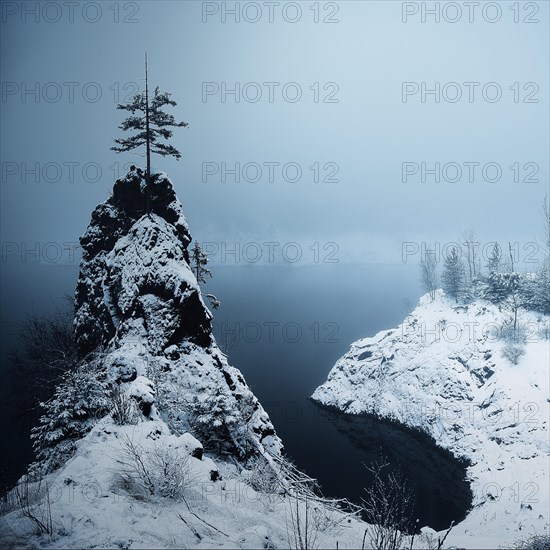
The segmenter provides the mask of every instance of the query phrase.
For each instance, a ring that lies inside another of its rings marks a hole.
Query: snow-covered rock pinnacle
[[[144,415],[151,418],[162,417],[175,432],[191,431],[200,436],[203,443],[245,459],[268,451],[275,454],[280,452],[281,444],[266,413],[248,387],[240,372],[228,364],[226,357],[217,346],[211,330],[212,315],[202,300],[200,288],[190,267],[188,249],[191,237],[181,204],[177,198],[171,181],[163,174],[152,174],[149,214],[146,209],[147,201],[144,173],[137,167],[115,183],[112,196],[93,211],[91,221],[81,241],[83,252],[75,300],[75,333],[79,350],[83,357],[99,356],[108,380],[119,384],[137,401]]]
[[[117,331],[125,326],[131,318],[139,314],[138,308],[143,301],[140,296],[164,294],[169,300],[169,294],[197,304],[200,300],[200,293],[196,284],[192,284],[192,277],[187,277],[189,257],[187,250],[191,237],[181,204],[177,198],[170,180],[162,174],[152,175],[151,216],[146,216],[146,187],[142,170],[135,169],[114,183],[112,196],[93,210],[89,226],[80,240],[83,251],[75,302],[75,325],[77,341],[81,353],[85,354],[109,343]],[[208,343],[209,315],[204,307],[187,312],[190,325],[188,330],[198,342],[204,345]],[[165,286],[175,282],[174,276],[178,276],[187,288],[170,288]],[[132,265],[124,265],[127,260]],[[184,306],[183,302],[174,306]]]

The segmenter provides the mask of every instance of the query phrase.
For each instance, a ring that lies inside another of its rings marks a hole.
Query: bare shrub
[[[28,438],[33,427],[37,424],[42,413],[40,403],[48,402],[54,394],[56,386],[62,381],[65,374],[75,369],[78,363],[77,350],[73,335],[73,319],[72,308],[67,300],[67,305],[59,308],[50,314],[31,313],[21,325],[14,325],[13,333],[8,326],[3,344],[6,354],[5,374],[1,380],[6,390],[4,414],[9,425],[17,423],[16,431]],[[0,492],[7,491],[24,472],[25,464],[17,464],[9,461],[7,453],[0,457]]]
[[[421,270],[421,279],[424,289],[429,293],[431,301],[434,302],[437,288],[437,265],[436,258],[434,253],[426,253],[420,264]]]
[[[166,498],[178,499],[183,496],[186,490],[193,484],[194,480],[190,457],[185,450],[165,444],[160,444],[148,449],[143,449],[126,436],[123,443],[123,467],[119,474],[124,487],[134,498],[144,499],[156,496]]]
[[[14,509],[14,499],[12,493],[8,492],[1,493],[0,500],[0,517],[4,516],[10,512]]]
[[[500,354],[513,365],[517,365],[520,359],[525,353],[525,344],[530,333],[529,334],[528,326],[514,318],[507,319],[500,325],[498,334],[499,338],[505,342],[505,346]]]
[[[366,497],[362,498],[363,504],[363,509],[367,522],[373,526],[369,531],[369,547],[381,550],[397,550],[404,547],[407,538],[407,533],[412,525],[412,514],[413,504],[411,491],[407,489],[406,483],[398,473],[391,472],[384,476],[382,471],[390,465],[383,459],[366,468],[373,475],[373,481],[370,487],[365,489]]]
[[[14,404],[23,412],[30,408],[35,408],[37,402],[49,399],[65,373],[75,368],[78,363],[78,356],[73,331],[73,315],[72,308],[66,307],[58,307],[54,313],[50,315],[30,314],[20,328],[18,335],[19,348],[11,352],[9,359],[10,380],[13,385],[14,392],[13,399],[20,401]],[[72,298],[66,297],[67,303],[72,302]]]
[[[313,549],[318,548],[318,538],[320,527],[320,521],[321,515],[318,508],[308,497],[300,498],[297,496],[290,496],[288,500],[288,505],[286,521],[287,533],[289,548],[300,550]]]
[[[550,547],[550,534],[534,534],[516,541],[514,547],[517,550],[548,550]]]
[[[501,353],[503,357],[509,361],[512,365],[517,365],[521,357],[525,354],[524,346],[508,342],[503,348]]]
[[[51,536],[53,533],[53,526],[50,495],[47,482],[40,481],[31,486],[28,475],[25,475],[13,490],[16,505],[20,510],[23,516],[27,518],[33,522],[39,534],[46,534]]]
[[[225,329],[224,326],[223,333],[220,338],[219,343],[220,350],[223,352],[226,357],[230,354],[231,350],[236,346],[237,340],[235,333],[231,331]]]
[[[436,534],[428,532],[420,534],[417,538],[419,544],[419,548],[426,550],[438,550],[438,542]]]
[[[344,499],[333,499],[322,496],[317,481],[298,469],[287,457],[279,457],[271,456],[278,475],[278,491],[286,497],[286,525],[289,548],[302,549],[319,547],[319,533],[326,533],[333,537],[340,532],[344,523],[352,519],[358,519],[360,508]],[[335,541],[337,547],[339,542]]]
[[[111,415],[115,424],[119,426],[131,424],[136,424],[140,415],[134,399],[129,396],[121,389],[120,385],[116,385],[110,390],[111,410]]]

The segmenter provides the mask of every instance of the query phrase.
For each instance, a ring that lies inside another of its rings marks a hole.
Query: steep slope
[[[101,345],[105,346],[111,341],[120,323],[138,312],[127,308],[138,304],[117,304],[118,294],[132,292],[127,277],[132,275],[132,268],[126,269],[126,279],[120,276],[120,260],[111,274],[112,261],[135,256],[133,268],[138,270],[135,276],[144,277],[149,272],[150,281],[141,281],[138,294],[146,294],[148,289],[143,289],[144,284],[149,283],[153,292],[163,290],[162,276],[169,276],[167,270],[155,277],[155,271],[161,265],[166,266],[168,260],[173,260],[168,269],[178,263],[183,270],[189,261],[188,248],[191,238],[182,207],[168,178],[162,174],[151,175],[153,181],[150,203],[151,216],[145,218],[147,201],[144,177],[141,169],[133,168],[128,174],[115,182],[112,194],[107,201],[97,206],[92,213],[90,223],[80,242],[83,252],[75,300],[76,313],[75,328],[79,348],[82,354],[86,354]],[[203,345],[208,343],[207,332],[210,315],[199,307],[191,312],[197,317],[193,335],[201,340]],[[163,243],[173,251],[163,250],[163,257],[158,259],[152,255],[155,240],[164,230]],[[198,301],[197,285],[187,284],[194,297],[194,304]],[[139,241],[145,235],[147,227],[150,231],[150,241]]]
[[[112,195],[93,211],[90,224],[81,240],[83,252],[75,299],[75,336],[81,363],[65,375],[54,396],[45,406],[45,412],[33,434],[39,461],[32,469],[53,470],[61,466],[76,450],[77,442],[93,428],[98,419],[110,414],[131,416],[129,408],[139,408],[139,420],[163,420],[174,434],[192,432],[200,438],[207,451],[229,454],[244,466],[256,461],[271,464],[272,456],[279,457],[282,445],[267,414],[250,390],[240,372],[228,364],[226,356],[220,351],[212,334],[210,312],[203,302],[198,284],[189,264],[188,246],[191,238],[181,205],[176,196],[171,181],[163,174],[153,174],[151,189],[148,193],[143,172],[133,166],[129,174],[115,182]]]
[[[281,444],[266,413],[249,389],[239,371],[230,366],[212,336],[211,323],[212,316],[202,299],[196,279],[189,266],[188,246],[192,239],[181,207],[169,178],[162,174],[152,176],[150,214],[146,214],[147,197],[144,175],[138,168],[115,182],[112,196],[94,210],[90,224],[81,240],[83,254],[76,294],[75,332],[79,349],[83,356],[100,352],[109,380],[129,386],[126,391],[138,401],[144,416],[160,415],[174,431],[181,433],[193,428],[216,446],[245,460],[269,452],[276,455],[281,451]]]
[[[432,303],[426,295],[400,326],[353,343],[349,352],[338,361],[328,375],[327,381],[315,390],[312,400],[350,414],[369,413],[394,420],[406,426],[420,429],[434,438],[437,444],[470,461],[468,472],[474,496],[473,508],[463,522],[452,531],[446,542],[479,548],[510,544],[520,533],[547,532],[549,519],[549,444],[548,417],[550,398],[550,344],[548,340],[548,316],[523,311],[521,316],[526,335],[525,353],[514,366],[502,354],[505,344],[494,335],[508,315],[504,310],[483,301],[457,306],[439,292]]]

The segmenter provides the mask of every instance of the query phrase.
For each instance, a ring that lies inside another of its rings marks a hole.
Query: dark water
[[[326,410],[318,409],[319,420],[324,424],[323,435],[337,444],[340,439],[345,439],[353,445],[350,455],[342,458],[335,457],[336,469],[326,468],[324,464],[317,466],[317,477],[324,480],[325,490],[332,495],[344,495],[352,501],[360,503],[366,488],[373,483],[373,475],[366,469],[365,465],[388,464],[382,471],[382,475],[392,472],[404,479],[403,491],[412,494],[414,504],[411,513],[411,525],[418,518],[418,527],[429,525],[438,530],[447,528],[452,520],[460,522],[473,501],[470,486],[464,477],[467,464],[457,460],[448,452],[436,446],[434,440],[422,433],[405,429],[390,422],[385,422],[371,416],[352,416]],[[336,433],[326,425],[336,429]],[[340,475],[343,469],[345,476]]]
[[[345,497],[359,503],[364,488],[372,479],[363,464],[370,464],[382,455],[390,461],[392,468],[401,472],[416,500],[415,514],[420,524],[439,529],[448,527],[450,520],[462,520],[470,503],[469,488],[464,482],[465,467],[442,452],[427,438],[372,418],[350,417],[320,409],[308,399],[316,387],[323,382],[336,360],[347,351],[354,340],[394,326],[403,319],[404,298],[415,304],[420,294],[417,266],[351,265],[330,264],[305,267],[212,267],[214,278],[204,285],[204,293],[214,293],[223,304],[215,313],[214,331],[221,347],[229,345],[230,362],[242,371],[248,383],[269,414],[290,455],[299,467],[318,480],[326,496]],[[62,302],[63,294],[72,292],[76,281],[77,266],[36,266],[32,269],[3,270],[2,317],[5,343],[14,344],[17,324],[32,307],[38,311],[53,309],[53,304]],[[9,420],[9,411],[4,410],[0,416],[0,428],[8,445],[2,447],[2,464],[8,479],[20,474],[31,455],[27,438],[19,433],[25,426]]]

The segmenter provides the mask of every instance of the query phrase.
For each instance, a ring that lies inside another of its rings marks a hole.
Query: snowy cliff
[[[144,324],[153,307],[151,300],[168,304],[172,300],[180,300],[172,305],[172,310],[180,309],[180,316],[171,315],[170,324],[164,331],[171,338],[179,322],[187,328],[187,337],[193,338],[201,345],[208,345],[209,314],[201,302],[199,289],[188,268],[189,258],[187,250],[191,237],[182,207],[168,178],[161,174],[154,175],[150,203],[151,216],[146,216],[146,192],[143,174],[138,168],[115,182],[110,198],[93,210],[89,226],[80,240],[83,252],[75,300],[76,315],[75,326],[78,345],[82,354],[109,344],[117,332],[128,332],[131,318],[141,318]],[[140,333],[135,334],[145,342],[150,333]]]
[[[523,353],[514,365],[507,357],[506,343],[499,337],[499,331],[508,325],[509,315],[504,308],[481,301],[460,305],[448,300],[440,290],[433,303],[426,295],[400,326],[353,343],[349,351],[332,368],[325,383],[315,390],[312,400],[350,414],[369,413],[394,420],[406,426],[417,428],[433,437],[438,444],[470,462],[468,474],[474,496],[473,507],[464,521],[451,532],[446,542],[480,548],[512,543],[520,535],[547,532],[549,519],[549,431],[548,418],[550,398],[550,343],[548,339],[548,316],[526,311],[520,311]]]
[[[83,251],[75,302],[75,329],[78,348],[83,355],[100,351],[109,378],[126,386],[126,391],[137,400],[145,416],[164,419],[172,429],[180,433],[194,428],[220,449],[233,453],[246,460],[255,455],[280,452],[281,444],[266,413],[249,389],[239,371],[229,365],[212,336],[211,323],[212,316],[202,300],[200,289],[189,265],[188,247],[191,238],[181,205],[168,178],[162,174],[153,175],[150,199],[150,213],[146,214],[146,188],[143,173],[137,168],[115,183],[112,196],[93,211],[91,222],[81,240]]]

